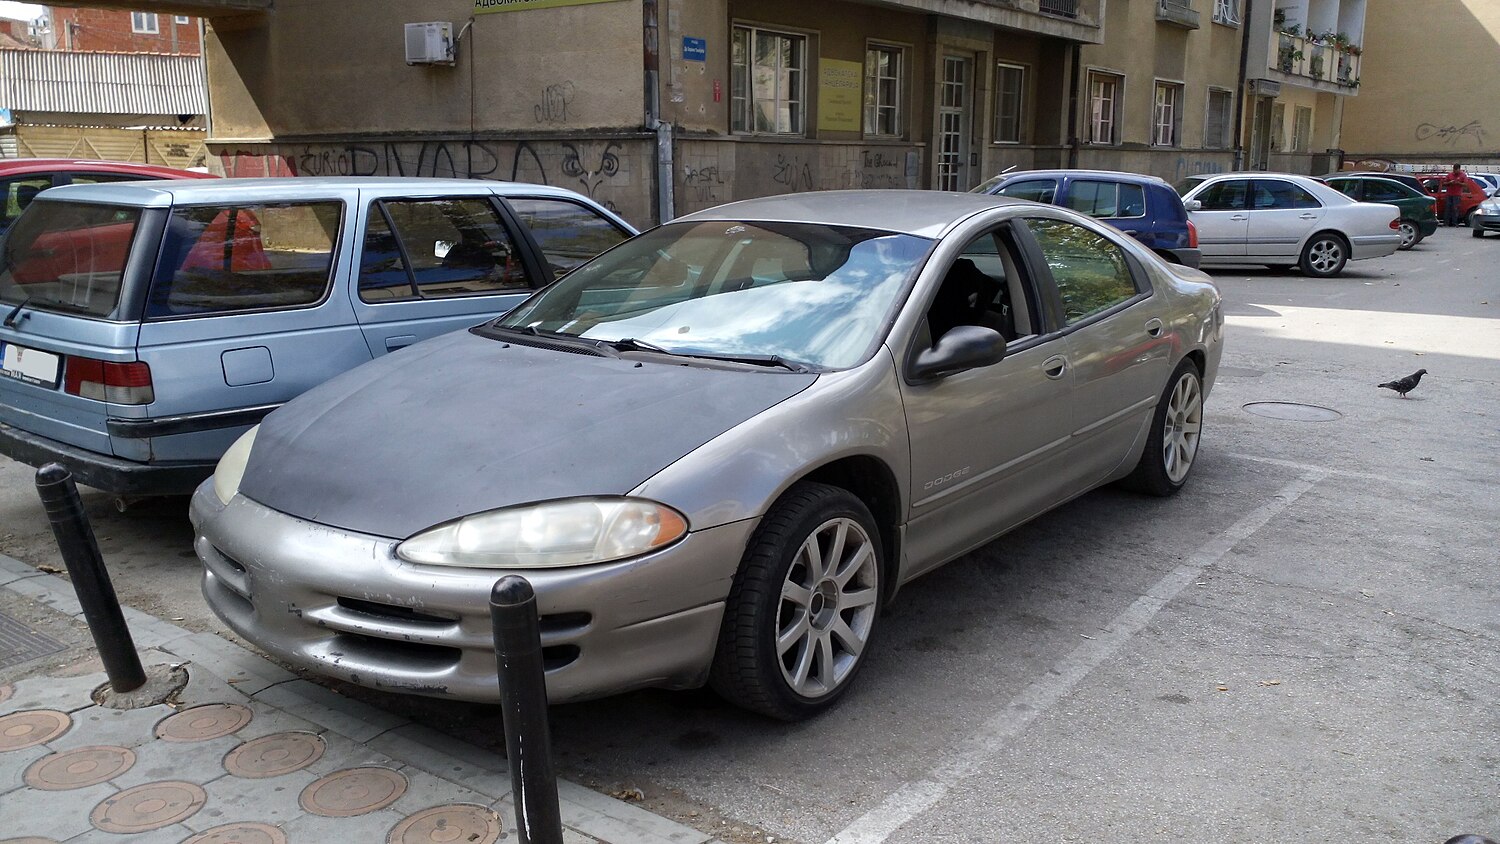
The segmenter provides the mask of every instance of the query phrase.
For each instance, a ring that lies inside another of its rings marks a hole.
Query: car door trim
[[[265,416],[282,405],[278,403],[252,407],[187,414],[149,419],[134,419],[108,418],[106,426],[111,436],[126,439],[141,439],[207,431],[256,424]]]
[[[1050,456],[1058,449],[1068,444],[1076,434],[1068,434],[1052,441],[1039,448],[1019,456],[959,483],[944,486],[933,494],[919,500],[913,500],[910,507],[914,510],[938,502],[944,498],[984,482],[998,475],[1010,472],[1022,464],[1030,463]]]
[[[1073,432],[1072,437],[1085,437],[1100,429],[1111,425],[1123,417],[1137,413],[1148,406],[1154,405],[1157,400],[1155,397],[1147,397],[1111,415],[1078,429]]]

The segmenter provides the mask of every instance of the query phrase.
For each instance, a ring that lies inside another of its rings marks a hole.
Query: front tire
[[[884,557],[879,534],[868,508],[848,490],[804,481],[786,492],[765,516],[751,538],[727,601],[709,683],[729,703],[784,721],[804,720],[832,706],[849,688],[863,663],[883,604]]]
[[[1401,241],[1398,250],[1408,250],[1414,247],[1422,238],[1421,232],[1416,222],[1404,219],[1399,222],[1399,229],[1401,237]]]
[[[1472,237],[1478,238],[1482,238],[1485,234],[1485,230],[1481,227],[1476,226],[1471,228],[1471,233]]]
[[[1328,278],[1338,275],[1344,268],[1348,260],[1349,250],[1347,242],[1337,234],[1329,232],[1319,232],[1309,239],[1302,252],[1299,264],[1304,274],[1319,278]]]
[[[1153,415],[1152,425],[1144,451],[1135,469],[1124,481],[1127,486],[1136,490],[1161,497],[1173,495],[1185,485],[1195,460],[1201,435],[1203,394],[1201,376],[1195,364],[1185,358],[1173,373]]]

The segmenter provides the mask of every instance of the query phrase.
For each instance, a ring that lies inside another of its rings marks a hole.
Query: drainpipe
[[[1068,141],[1069,145],[1068,162],[1068,169],[1077,169],[1079,155],[1078,116],[1080,97],[1081,71],[1081,43],[1074,42],[1072,49],[1072,61],[1068,116]]]
[[[1241,55],[1239,63],[1238,80],[1235,97],[1235,112],[1234,133],[1235,137],[1234,156],[1234,169],[1242,172],[1245,168],[1245,151],[1243,133],[1245,92],[1247,84],[1248,58],[1248,50],[1253,17],[1254,0],[1245,0],[1245,8],[1242,29]]]
[[[660,77],[660,45],[658,15],[658,0],[643,0],[643,25],[646,126],[656,132],[656,215],[659,223],[665,223],[675,217],[672,184],[673,162],[672,124],[661,120]]]

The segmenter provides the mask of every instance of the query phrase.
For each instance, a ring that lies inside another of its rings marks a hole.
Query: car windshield
[[[932,247],[930,239],[880,230],[798,223],[711,221],[665,225],[628,241],[549,286],[493,324],[498,327],[575,337],[679,355],[796,365],[819,369],[849,368],[864,360],[881,340],[899,296]]]
[[[119,304],[124,270],[141,212],[139,208],[70,202],[39,201],[32,204],[9,231],[0,260],[0,303],[105,318],[112,316]]]

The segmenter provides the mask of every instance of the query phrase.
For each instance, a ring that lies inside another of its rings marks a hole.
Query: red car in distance
[[[19,158],[15,159],[0,159],[0,234],[4,233],[35,196],[43,190],[60,185],[160,179],[189,179],[216,178],[211,174],[153,165],[108,161],[58,159]]]
[[[1470,177],[1463,182],[1458,215],[1463,224],[1470,224],[1470,216],[1474,209],[1488,197],[1482,183]],[[1441,180],[1448,174],[1445,172],[1415,174],[1416,178],[1420,181],[1423,191],[1437,200],[1436,213],[1439,220],[1445,219],[1446,195],[1441,186]]]

